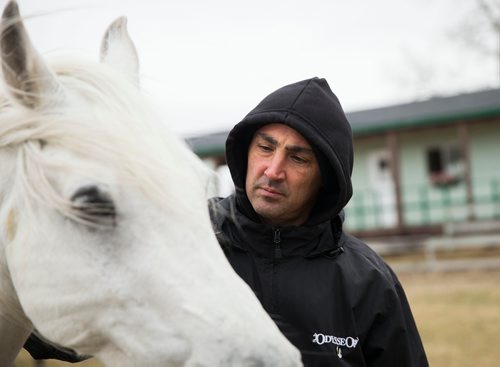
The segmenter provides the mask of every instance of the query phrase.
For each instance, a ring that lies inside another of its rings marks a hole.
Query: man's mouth
[[[260,186],[257,188],[264,192],[265,195],[268,196],[276,197],[279,196],[285,196],[284,193],[271,187],[267,186]]]

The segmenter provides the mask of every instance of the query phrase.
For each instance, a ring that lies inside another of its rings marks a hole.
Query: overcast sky
[[[427,98],[433,95],[446,95],[498,86],[498,68],[494,58],[461,41],[466,28],[468,33],[477,28],[482,41],[495,46],[494,34],[474,26],[483,23],[475,9],[475,0],[253,0],[249,1],[220,0],[18,0],[23,16],[29,16],[26,24],[35,45],[45,55],[71,54],[97,58],[100,39],[107,25],[118,16],[125,15],[128,19],[129,30],[139,52],[143,88],[161,105],[162,113],[171,129],[183,136],[225,130],[237,122],[267,94],[284,85],[314,76],[325,77],[347,111],[352,111]]]

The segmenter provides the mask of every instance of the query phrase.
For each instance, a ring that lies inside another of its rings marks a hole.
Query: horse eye
[[[116,216],[116,212],[114,203],[110,196],[95,186],[86,186],[80,188],[72,195],[71,200],[73,205],[72,206],[77,212],[79,217],[84,220],[99,224],[113,224]]]

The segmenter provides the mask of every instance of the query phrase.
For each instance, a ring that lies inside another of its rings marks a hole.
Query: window
[[[429,177],[432,184],[438,186],[446,186],[460,182],[462,180],[464,168],[462,155],[458,144],[452,144],[436,147],[432,147],[427,150],[427,164]]]

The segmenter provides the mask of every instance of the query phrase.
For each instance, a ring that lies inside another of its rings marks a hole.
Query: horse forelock
[[[58,103],[42,109],[30,109],[11,102],[5,98],[1,99],[0,128],[0,149],[10,147],[18,149],[17,178],[26,197],[35,197],[55,207],[65,215],[74,217],[69,201],[56,192],[45,175],[46,168],[55,163],[43,159],[40,153],[47,146],[59,148],[99,163],[116,171],[123,185],[134,185],[153,198],[155,202],[170,209],[181,206],[187,212],[191,212],[189,198],[179,194],[179,189],[188,194],[192,188],[195,192],[201,181],[208,181],[208,171],[180,139],[169,133],[148,102],[132,82],[104,65],[72,62],[54,65],[53,69],[64,89],[64,98]],[[92,172],[84,172],[89,178],[100,179],[92,176]],[[66,167],[60,169],[78,169],[78,167]]]

